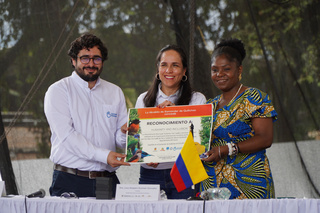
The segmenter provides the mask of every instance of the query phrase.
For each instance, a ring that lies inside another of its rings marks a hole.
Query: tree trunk
[[[13,170],[9,152],[7,140],[5,134],[4,126],[3,124],[1,110],[0,113],[0,133],[1,137],[0,144],[0,170],[2,178],[5,182],[6,192],[6,194],[9,194],[18,195],[18,192],[15,180],[15,176]]]
[[[211,79],[210,64],[210,56],[203,43],[200,33],[195,28],[194,35],[194,56],[193,60],[188,60],[194,62],[192,73],[193,73],[191,81],[194,90],[201,92],[205,95],[207,99],[215,97],[218,93],[217,89],[214,86]],[[190,7],[189,1],[181,0],[175,1],[169,1],[172,8],[172,12],[171,23],[175,31],[177,44],[183,48],[188,55],[190,48],[190,27],[189,29],[190,21],[190,17],[189,10],[185,8]],[[197,18],[195,16],[195,22],[197,22]],[[197,23],[194,24],[197,26]]]

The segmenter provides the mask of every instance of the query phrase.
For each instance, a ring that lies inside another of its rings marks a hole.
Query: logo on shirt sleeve
[[[107,113],[107,118],[116,117],[117,117],[117,114],[115,113],[111,113],[109,110]]]

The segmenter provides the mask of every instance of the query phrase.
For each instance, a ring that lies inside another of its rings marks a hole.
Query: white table
[[[102,200],[97,200],[94,198],[68,199],[55,197],[35,198],[25,198],[24,195],[10,198],[2,197],[0,199],[0,213],[61,213],[63,212],[68,213],[72,212],[79,213],[86,212],[101,213],[99,212],[108,213],[181,213],[202,213],[204,202],[200,201],[173,200],[149,201],[144,201],[142,200],[138,202],[128,201]],[[205,202],[205,212],[208,213],[289,213],[320,213],[320,199],[269,199],[265,200],[213,200]],[[28,208],[26,212],[25,206]]]

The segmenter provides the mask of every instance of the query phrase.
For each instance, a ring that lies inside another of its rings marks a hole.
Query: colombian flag
[[[208,178],[208,176],[201,161],[194,142],[193,137],[190,131],[187,139],[170,173],[170,175],[178,192],[184,191],[183,190],[192,186]]]

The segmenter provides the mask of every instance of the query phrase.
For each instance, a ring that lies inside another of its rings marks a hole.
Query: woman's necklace
[[[233,101],[237,96],[241,89],[243,85],[244,84],[241,84],[237,92],[234,97],[233,97],[229,103]]]
[[[231,100],[230,102],[229,100],[229,103],[233,101],[236,97],[240,91],[243,85],[244,84],[241,84],[237,92]],[[217,102],[220,102],[222,98],[223,95],[221,95],[219,101]]]

